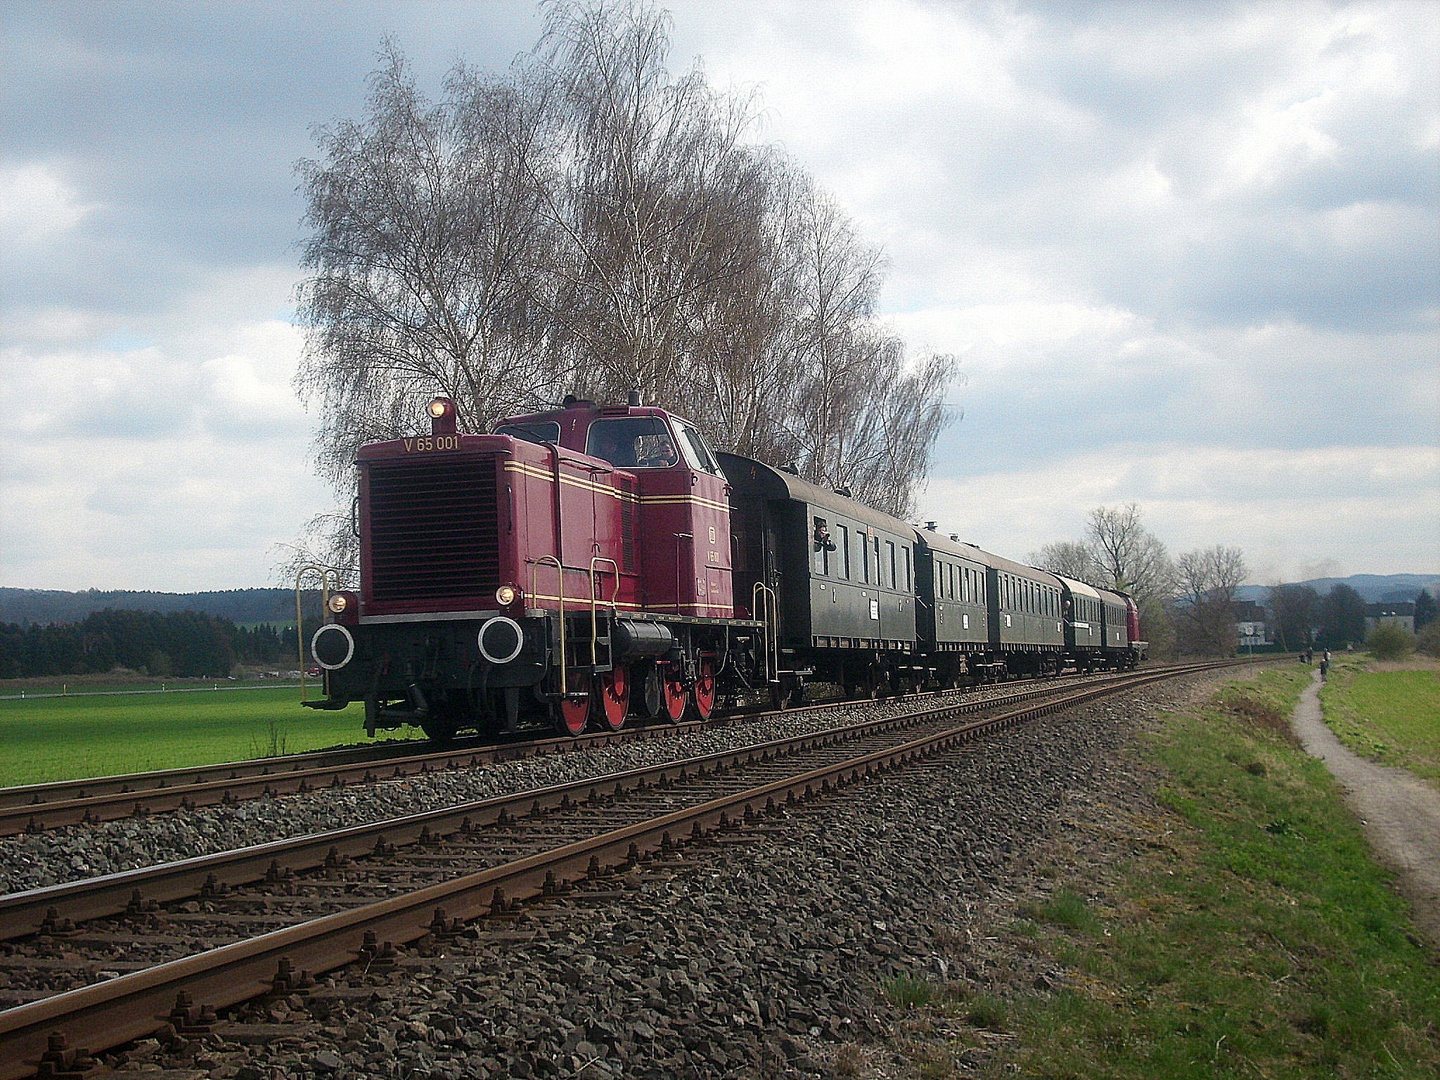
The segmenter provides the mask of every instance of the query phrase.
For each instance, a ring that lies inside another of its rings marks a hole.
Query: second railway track
[[[85,778],[0,789],[0,837],[186,809],[232,804],[252,799],[395,778],[653,738],[665,738],[711,726],[719,726],[751,720],[756,717],[744,713],[702,721],[632,726],[617,732],[588,733],[578,737],[526,739],[507,741],[468,739],[440,748],[429,742],[376,743],[276,757],[104,777]],[[971,692],[978,700],[1037,691],[999,683]],[[1053,692],[1054,687],[1110,678],[1103,676],[1077,676],[1039,683],[1039,692]],[[794,711],[834,710],[854,706],[854,702],[812,703]],[[893,702],[919,702],[936,695],[929,693],[885,700]]]

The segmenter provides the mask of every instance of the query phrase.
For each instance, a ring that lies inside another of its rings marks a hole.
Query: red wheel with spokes
[[[699,671],[693,693],[697,712],[701,719],[708,720],[713,713],[716,695],[716,680],[713,661],[709,659],[701,659]]]
[[[629,706],[630,696],[629,672],[625,666],[617,666],[610,672],[596,675],[595,714],[601,730],[618,731],[623,727]]]
[[[674,672],[666,672],[663,686],[664,708],[664,714],[671,722],[677,722],[682,719],[686,709],[688,698],[683,682],[678,678]]]
[[[577,736],[584,731],[590,711],[590,694],[572,694],[552,705],[556,730],[562,735]]]

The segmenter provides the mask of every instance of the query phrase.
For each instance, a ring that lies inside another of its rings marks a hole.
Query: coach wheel
[[[884,672],[874,667],[869,667],[854,684],[854,690],[851,696],[862,699],[876,700],[881,696],[885,677]]]
[[[602,731],[618,731],[623,727],[630,700],[629,670],[624,666],[616,666],[612,671],[596,675],[595,714],[598,725]]]
[[[552,707],[554,722],[557,730],[561,735],[578,736],[584,731],[590,710],[590,697],[589,693],[577,694],[572,693],[554,703]]]
[[[663,684],[663,716],[673,722],[679,722],[683,717],[687,706],[688,696],[683,682],[678,676],[678,671],[672,670],[665,673]]]
[[[713,713],[716,694],[716,680],[713,661],[709,659],[701,659],[699,667],[699,671],[693,692],[697,713],[702,720],[708,720]]]

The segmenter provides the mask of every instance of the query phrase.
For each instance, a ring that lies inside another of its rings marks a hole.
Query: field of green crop
[[[195,765],[279,754],[364,741],[363,710],[357,705],[341,712],[323,712],[302,708],[297,687],[233,689],[220,684],[220,689],[143,693],[85,694],[0,700],[0,786]]]
[[[1338,667],[1321,692],[1326,722],[1350,750],[1385,765],[1402,766],[1431,781],[1440,782],[1440,670],[1378,670],[1346,665]]]

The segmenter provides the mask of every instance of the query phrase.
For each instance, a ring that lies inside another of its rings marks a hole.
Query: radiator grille
[[[370,577],[370,600],[382,603],[473,598],[499,581],[499,535],[496,487],[496,458],[488,456],[420,457],[368,462]]]

